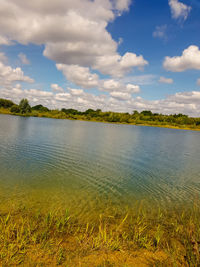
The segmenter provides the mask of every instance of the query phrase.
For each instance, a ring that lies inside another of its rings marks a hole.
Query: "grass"
[[[70,214],[67,210],[60,212],[56,211],[46,212],[21,208],[8,212],[2,211],[0,215],[0,262],[1,266],[21,265],[28,266],[55,266],[59,265],[64,266],[200,266],[200,206],[197,202],[191,207],[182,207],[170,209],[165,209],[153,208],[147,205],[139,206],[137,208],[131,209],[126,213],[118,213],[108,215],[100,214],[96,220],[89,222],[83,220]]]
[[[15,113],[10,112],[10,109],[0,108],[0,114],[4,114],[20,116],[27,117],[40,117],[58,119],[78,120],[83,121],[89,121],[106,123],[119,124],[139,125],[140,126],[150,126],[154,127],[169,128],[175,129],[190,130],[200,131],[200,124],[199,126],[192,124],[181,124],[175,123],[163,122],[147,120],[148,121],[142,120],[132,120],[128,122],[123,121],[121,122],[108,121],[106,120],[102,117],[90,117],[83,115],[68,115],[58,110],[54,110],[46,112],[33,111],[30,113],[25,114]]]

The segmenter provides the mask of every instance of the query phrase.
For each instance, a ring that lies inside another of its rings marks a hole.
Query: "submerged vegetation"
[[[8,266],[22,264],[25,266],[54,266],[58,265],[65,266],[146,266],[199,266],[200,262],[200,208],[199,203],[195,203],[193,207],[174,208],[167,210],[157,209],[140,203],[136,208],[119,213],[117,210],[109,215],[105,214],[100,214],[96,220],[88,222],[80,219],[67,211],[59,211],[43,212],[23,207],[12,209],[8,212],[1,210],[0,225],[0,262],[1,266]]]
[[[18,265],[27,266],[85,266],[90,267],[117,266],[121,267],[142,266],[200,266],[200,204],[198,199],[192,204],[184,205],[176,203],[164,207],[157,204],[132,201],[126,205],[108,201],[104,203],[100,197],[97,202],[99,206],[95,204],[81,209],[81,215],[73,200],[69,203],[73,206],[61,204],[60,195],[53,206],[44,205],[43,201],[34,196],[30,198],[30,203],[25,201],[24,193],[22,199],[17,192],[11,198],[1,193],[0,198],[0,266],[14,266]],[[90,109],[84,112],[80,112],[73,109],[51,110],[41,105],[31,107],[26,100],[21,101],[19,106],[8,100],[0,100],[2,113],[14,114],[24,116],[32,116],[68,119],[83,119],[88,120],[137,124],[137,120],[143,122],[156,123],[151,118],[172,119],[171,126],[179,123],[181,126],[190,125],[198,130],[200,118],[190,118],[181,114],[168,116],[159,114],[153,114],[149,111],[135,112],[131,114],[96,111]],[[113,120],[117,117],[119,121]]]
[[[139,125],[153,126],[174,128],[187,129],[200,130],[200,118],[195,118],[187,116],[182,114],[166,115],[155,113],[150,112],[152,111],[144,111],[140,112],[134,110],[132,114],[126,113],[110,112],[104,112],[99,109],[95,110],[89,109],[83,112],[79,111],[75,109],[66,109],[64,108],[60,110],[51,110],[41,105],[38,105],[31,107],[26,99],[22,99],[19,105],[17,105],[11,101],[4,99],[0,99],[0,113],[17,115],[26,116],[43,117],[61,119],[81,120],[101,122],[117,123]]]

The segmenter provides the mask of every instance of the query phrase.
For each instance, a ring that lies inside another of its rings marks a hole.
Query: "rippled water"
[[[200,132],[169,129],[127,125],[119,125],[78,121],[58,120],[42,118],[29,118],[0,115],[0,197],[1,203],[8,203],[14,199],[20,202],[31,201],[33,205],[50,206],[55,207],[59,205],[75,209],[79,215],[94,212],[100,208],[105,209],[109,203],[123,207],[130,205],[134,202],[142,199],[154,201],[160,205],[168,205],[172,203],[189,201],[200,193]]]

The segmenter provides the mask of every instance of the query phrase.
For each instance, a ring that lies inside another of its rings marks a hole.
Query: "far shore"
[[[52,119],[75,120],[92,122],[107,123],[112,124],[129,125],[142,126],[155,127],[173,129],[185,130],[200,131],[200,126],[190,126],[192,127],[182,125],[178,125],[160,124],[150,124],[149,120],[143,123],[131,122],[111,122],[103,120],[96,120],[93,118],[89,119],[85,118],[81,118],[80,116],[74,117],[68,117],[70,116],[64,117],[63,114],[60,114],[60,116],[55,116],[55,114],[50,114],[48,111],[48,115],[46,112],[40,112],[32,114],[32,113],[23,114],[17,113],[12,113],[9,109],[1,108],[0,109],[0,114],[10,115],[14,116],[31,117],[48,118]]]

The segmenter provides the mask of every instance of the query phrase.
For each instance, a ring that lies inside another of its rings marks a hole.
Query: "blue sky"
[[[84,110],[89,108],[107,110],[131,112],[135,109],[139,110],[150,109],[155,112],[170,113],[184,113],[194,116],[200,116],[200,1],[194,0],[151,0],[100,0],[91,1],[87,0],[60,0],[56,1],[38,0],[30,2],[23,0],[0,0],[0,29],[0,97],[11,99],[18,103],[22,97],[28,98],[32,106],[40,103],[52,108],[73,108]]]

